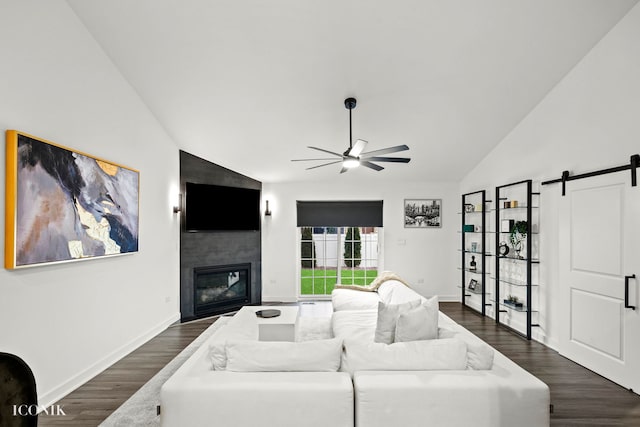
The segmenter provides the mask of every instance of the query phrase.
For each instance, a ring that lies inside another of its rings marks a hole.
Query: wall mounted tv
[[[260,231],[260,190],[243,188],[194,183],[186,182],[185,225],[186,231],[194,232],[201,231]]]

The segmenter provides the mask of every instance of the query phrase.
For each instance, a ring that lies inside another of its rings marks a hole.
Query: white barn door
[[[640,393],[640,226],[640,188],[630,186],[629,172],[605,175],[568,182],[566,186],[566,195],[560,203],[560,283],[562,303],[561,335],[559,342],[561,354],[628,389]]]

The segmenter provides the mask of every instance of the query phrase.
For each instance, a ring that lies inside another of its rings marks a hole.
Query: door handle
[[[631,275],[625,276],[625,308],[630,308],[633,310],[637,309],[636,308],[635,306],[629,305],[629,280],[633,278],[634,280],[636,277],[635,273]]]

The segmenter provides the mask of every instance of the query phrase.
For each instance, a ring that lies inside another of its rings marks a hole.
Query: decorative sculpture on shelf
[[[528,231],[528,225],[527,221],[517,221],[511,230],[510,235],[510,241],[511,245],[514,249],[517,259],[523,259],[521,253],[524,241],[526,240]]]

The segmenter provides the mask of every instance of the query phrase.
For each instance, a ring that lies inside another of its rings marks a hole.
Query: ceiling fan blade
[[[341,154],[330,151],[316,147],[310,146],[307,147],[313,149],[320,151],[334,155],[338,156],[342,158],[343,156],[343,154]]]
[[[369,161],[386,162],[407,163],[409,163],[411,159],[410,158],[406,158],[386,157],[368,157],[365,159]]]
[[[384,154],[392,153],[402,151],[409,150],[409,147],[406,145],[398,145],[400,146],[396,146],[378,150],[370,151],[371,152],[362,153],[361,158],[368,158],[379,155]]]
[[[314,158],[312,159],[292,159],[291,161],[295,162],[302,161],[313,161],[330,160],[336,160],[333,158]]]
[[[379,171],[384,169],[384,167],[380,166],[365,160],[361,160],[360,163],[361,165],[374,170]]]
[[[341,170],[340,171],[341,174],[346,172],[350,169],[343,166]]]
[[[350,150],[349,152],[349,156],[358,157],[359,157],[362,152],[366,146],[367,142],[367,141],[359,139],[358,139]]]
[[[335,161],[319,165],[307,168],[305,169],[308,170],[309,170],[317,168],[334,164],[343,162],[341,161],[343,160],[339,160]]]

